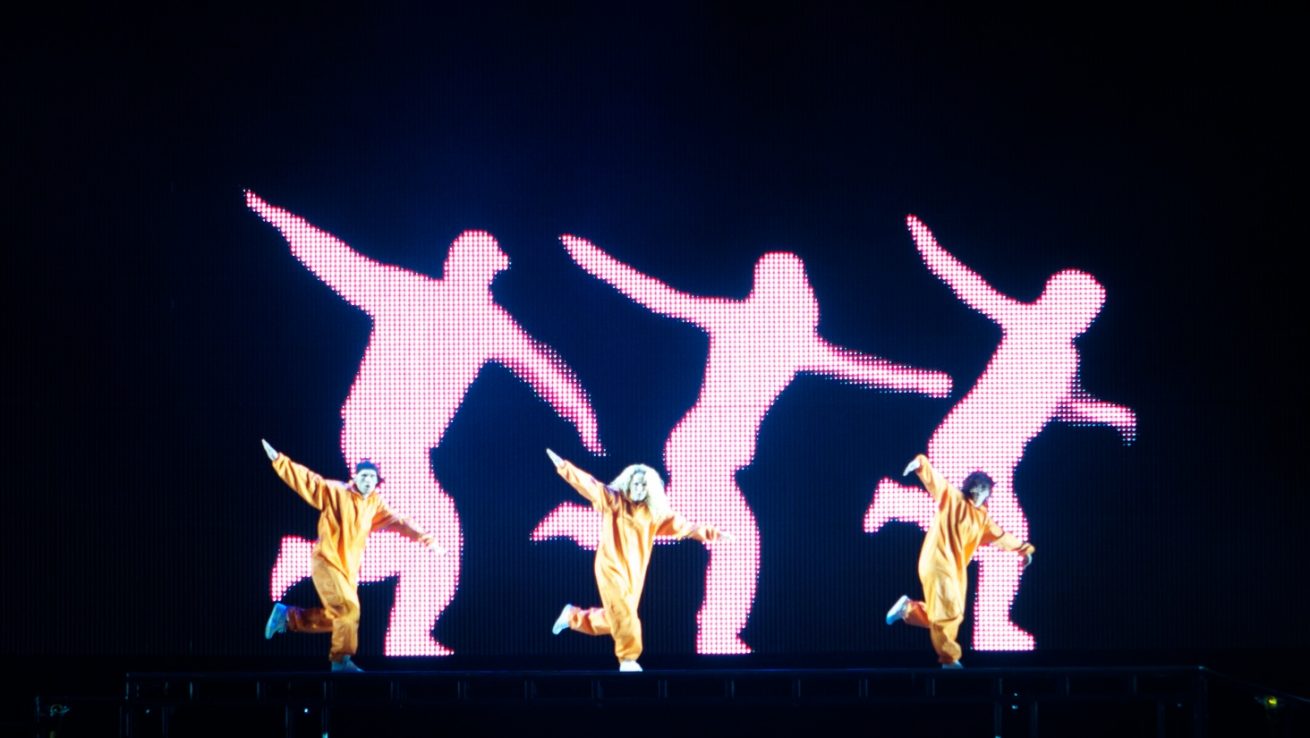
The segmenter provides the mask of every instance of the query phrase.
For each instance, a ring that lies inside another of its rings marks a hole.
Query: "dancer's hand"
[[[709,542],[716,542],[718,541],[731,542],[736,539],[732,534],[722,531],[712,525],[704,526],[705,539]]]
[[[276,460],[280,454],[265,440],[261,438],[261,442],[270,460]]]
[[[435,538],[430,534],[425,534],[419,538],[417,542],[425,546],[433,553],[437,555],[445,554],[447,551],[435,542]]]
[[[548,447],[545,451],[557,469],[564,465],[564,459],[550,449]]]
[[[918,470],[921,465],[921,463],[917,455],[905,468],[903,471],[902,476],[906,476]]]

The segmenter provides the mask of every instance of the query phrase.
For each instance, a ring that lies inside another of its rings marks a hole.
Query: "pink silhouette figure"
[[[533,340],[493,299],[489,286],[510,263],[491,234],[466,230],[451,245],[440,280],[368,259],[335,237],[247,191],[247,205],[282,233],[296,258],[341,297],[373,318],[373,331],[342,413],[341,449],[348,466],[366,457],[377,463],[385,482],[380,488],[389,505],[412,516],[417,527],[430,531],[449,555],[437,557],[397,534],[374,533],[361,566],[360,581],[373,582],[400,575],[384,647],[387,655],[447,655],[452,652],[432,636],[433,627],[457,590],[463,537],[456,507],[433,473],[429,459],[482,367],[489,362],[502,363],[576,427],[586,448],[603,454],[594,415],[586,394],[566,364],[550,348]],[[311,541],[292,536],[284,538],[271,576],[271,593],[275,601],[310,572]]]
[[[1022,303],[1002,294],[939,245],[927,227],[912,215],[906,221],[927,268],[953,290],[960,300],[1001,326],[1003,336],[992,358],[972,389],[950,410],[929,441],[926,454],[946,478],[959,485],[969,472],[981,469],[996,482],[987,504],[992,520],[1021,540],[1028,540],[1028,525],[1013,488],[1014,473],[1028,443],[1054,418],[1079,425],[1109,425],[1119,430],[1127,444],[1135,438],[1136,419],[1132,410],[1091,398],[1078,384],[1079,355],[1073,340],[1089,327],[1104,304],[1105,290],[1092,276],[1076,270],[1064,270],[1049,278],[1041,295],[1033,303]],[[975,650],[1033,650],[1034,637],[1010,622],[1009,612],[1023,572],[1023,558],[989,547],[978,549],[979,577],[973,644]],[[864,530],[873,534],[889,521],[913,522],[926,531],[936,510],[927,491],[885,478],[879,482],[864,521]]]
[[[759,567],[760,539],[754,515],[736,484],[735,473],[753,462],[759,428],[773,403],[801,371],[890,391],[924,393],[942,398],[950,392],[951,380],[943,373],[916,369],[832,345],[818,335],[819,307],[800,258],[790,253],[767,253],[756,264],[752,291],[743,301],[686,295],[617,261],[584,239],[563,235],[562,240],[570,255],[583,269],[655,313],[691,323],[709,334],[709,350],[700,397],[669,435],[663,457],[670,476],[669,499],[675,510],[733,535],[735,540],[710,546],[705,600],[698,616],[697,652],[705,654],[750,653],[750,647],[739,638],[753,604]],[[532,535],[534,540],[563,536],[594,549],[598,533],[594,511],[567,502],[542,521]]]

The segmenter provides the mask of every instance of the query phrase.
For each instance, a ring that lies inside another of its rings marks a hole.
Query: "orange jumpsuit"
[[[389,528],[416,540],[423,535],[390,510],[376,491],[366,497],[357,492],[353,485],[324,478],[283,454],[271,463],[278,476],[307,502],[321,512],[317,525],[318,539],[314,548],[311,566],[312,580],[324,607],[320,608],[288,608],[287,627],[290,632],[332,633],[330,659],[339,661],[357,651],[360,604],[357,589],[360,564],[369,532]]]
[[[638,615],[638,608],[655,535],[710,541],[718,537],[717,531],[707,526],[696,526],[675,514],[662,521],[656,521],[645,503],[634,503],[565,460],[556,471],[601,514],[600,540],[596,550],[594,570],[602,604],[600,608],[574,609],[569,621],[569,629],[589,635],[611,635],[615,642],[615,653],[620,661],[637,659],[643,651],[641,624]]]
[[[979,545],[994,545],[1005,550],[1030,556],[1035,550],[1033,546],[1004,531],[992,521],[985,506],[978,507],[934,469],[923,454],[916,456],[920,464],[916,473],[937,504],[937,512],[925,537],[918,564],[918,572],[926,601],[910,601],[905,614],[906,623],[929,629],[932,644],[943,664],[958,662],[962,652],[956,638],[963,619],[968,582],[966,569]]]

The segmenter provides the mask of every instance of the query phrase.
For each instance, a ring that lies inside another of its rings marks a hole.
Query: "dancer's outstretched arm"
[[[731,534],[721,531],[713,525],[697,525],[688,521],[675,513],[664,520],[656,530],[656,535],[673,537],[678,539],[689,538],[702,542],[724,541],[729,542],[735,540]]]
[[[430,279],[395,266],[382,264],[364,256],[336,237],[312,225],[299,216],[268,203],[251,191],[246,191],[246,199],[248,207],[281,232],[295,257],[316,276],[351,304],[373,315],[380,302],[389,295],[420,289]]]
[[[915,472],[935,502],[940,504],[942,497],[951,487],[947,479],[933,468],[927,457],[923,454],[918,454],[906,467],[903,472],[903,476]]]
[[[1017,537],[1005,531],[989,517],[987,521],[987,526],[982,539],[982,545],[993,545],[1004,550],[1018,553],[1024,557],[1025,567],[1031,564],[1036,548],[1029,542],[1020,541]]]
[[[279,453],[265,440],[261,439],[265,451],[272,462],[274,470],[282,481],[313,507],[322,510],[326,503],[326,499],[330,492],[329,484],[319,475],[306,467],[291,460],[284,454]]]
[[[503,363],[547,401],[560,416],[565,418],[575,427],[584,446],[596,455],[604,455],[604,449],[599,437],[598,422],[587,394],[570,368],[551,348],[528,337],[512,320],[507,318],[511,324],[500,331],[500,349],[496,360]]]
[[[707,324],[712,306],[727,302],[716,298],[697,298],[678,291],[651,277],[644,274],[617,260],[585,239],[565,234],[561,239],[567,251],[576,263],[591,275],[609,284],[626,296],[655,313],[683,320],[703,327]]]
[[[374,519],[373,530],[386,530],[395,532],[428,548],[438,555],[446,553],[446,549],[437,544],[434,536],[415,527],[406,519],[395,514],[384,504],[377,512]]]
[[[973,309],[989,317],[995,322],[1005,324],[1004,314],[1020,304],[1000,293],[976,273],[939,245],[930,230],[916,216],[911,215],[906,218],[908,226],[923,260],[931,272],[950,287],[960,300]]]
[[[580,494],[590,502],[595,509],[600,510],[607,509],[611,504],[611,495],[605,485],[586,472],[581,470],[548,448],[546,452],[554,465],[558,474]]]
[[[845,348],[833,346],[820,338],[815,338],[806,354],[807,366],[802,368],[808,371],[876,388],[898,391],[916,392],[935,397],[944,397],[949,395],[952,385],[950,376],[942,372],[920,369],[900,364]]]

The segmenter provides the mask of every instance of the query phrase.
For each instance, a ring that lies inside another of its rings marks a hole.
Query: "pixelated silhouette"
[[[484,364],[495,362],[507,367],[576,427],[585,447],[603,454],[593,410],[585,392],[565,362],[549,348],[533,339],[494,300],[489,288],[496,275],[509,267],[509,260],[490,233],[465,231],[451,244],[440,279],[371,260],[328,233],[248,192],[246,205],[283,234],[294,256],[323,282],[373,320],[372,334],[342,412],[341,450],[348,465],[367,457],[377,462],[385,478],[380,490],[389,503],[410,513],[418,526],[432,533],[448,554],[437,558],[394,533],[375,533],[361,567],[360,581],[373,582],[399,575],[385,646],[386,655],[446,655],[452,652],[433,637],[432,629],[457,590],[463,538],[456,506],[439,484],[429,459]],[[311,542],[293,536],[284,538],[272,572],[271,593],[275,600],[309,573]]]
[[[1128,444],[1135,438],[1136,420],[1132,410],[1092,398],[1079,386],[1079,355],[1073,341],[1095,320],[1105,300],[1105,290],[1091,275],[1075,270],[1060,271],[1048,280],[1039,298],[1026,304],[1002,294],[939,245],[928,228],[912,215],[906,221],[928,270],[949,286],[963,303],[997,323],[1003,336],[985,370],[967,394],[949,411],[928,442],[926,453],[944,477],[959,485],[970,471],[981,470],[996,480],[988,505],[992,520],[1023,541],[1029,539],[1028,524],[1013,488],[1014,473],[1028,445],[1054,418],[1079,425],[1105,424],[1116,428]],[[977,552],[979,570],[972,645],[975,650],[1032,650],[1035,639],[1010,621],[1010,609],[1019,587],[1024,563],[1011,554],[985,546]],[[926,531],[935,513],[932,498],[923,490],[886,478],[879,482],[864,521],[864,530],[873,534],[889,521],[912,522]]]
[[[691,296],[680,292],[616,260],[586,240],[567,235],[561,238],[571,257],[588,272],[651,311],[695,325],[709,336],[709,347],[701,392],[695,404],[672,430],[664,448],[664,461],[670,478],[669,497],[675,508],[689,517],[733,533],[735,539],[709,548],[705,601],[698,615],[697,652],[705,654],[750,653],[750,647],[739,638],[752,608],[759,570],[760,536],[753,514],[735,480],[736,472],[752,464],[759,429],[771,406],[800,372],[812,373],[879,389],[944,397],[950,392],[951,379],[943,373],[912,368],[827,343],[817,332],[819,306],[800,259],[791,253],[769,253],[758,259],[751,293],[743,300]],[[566,502],[539,524],[532,538],[568,537],[588,548],[596,547],[596,514],[581,506]]]

